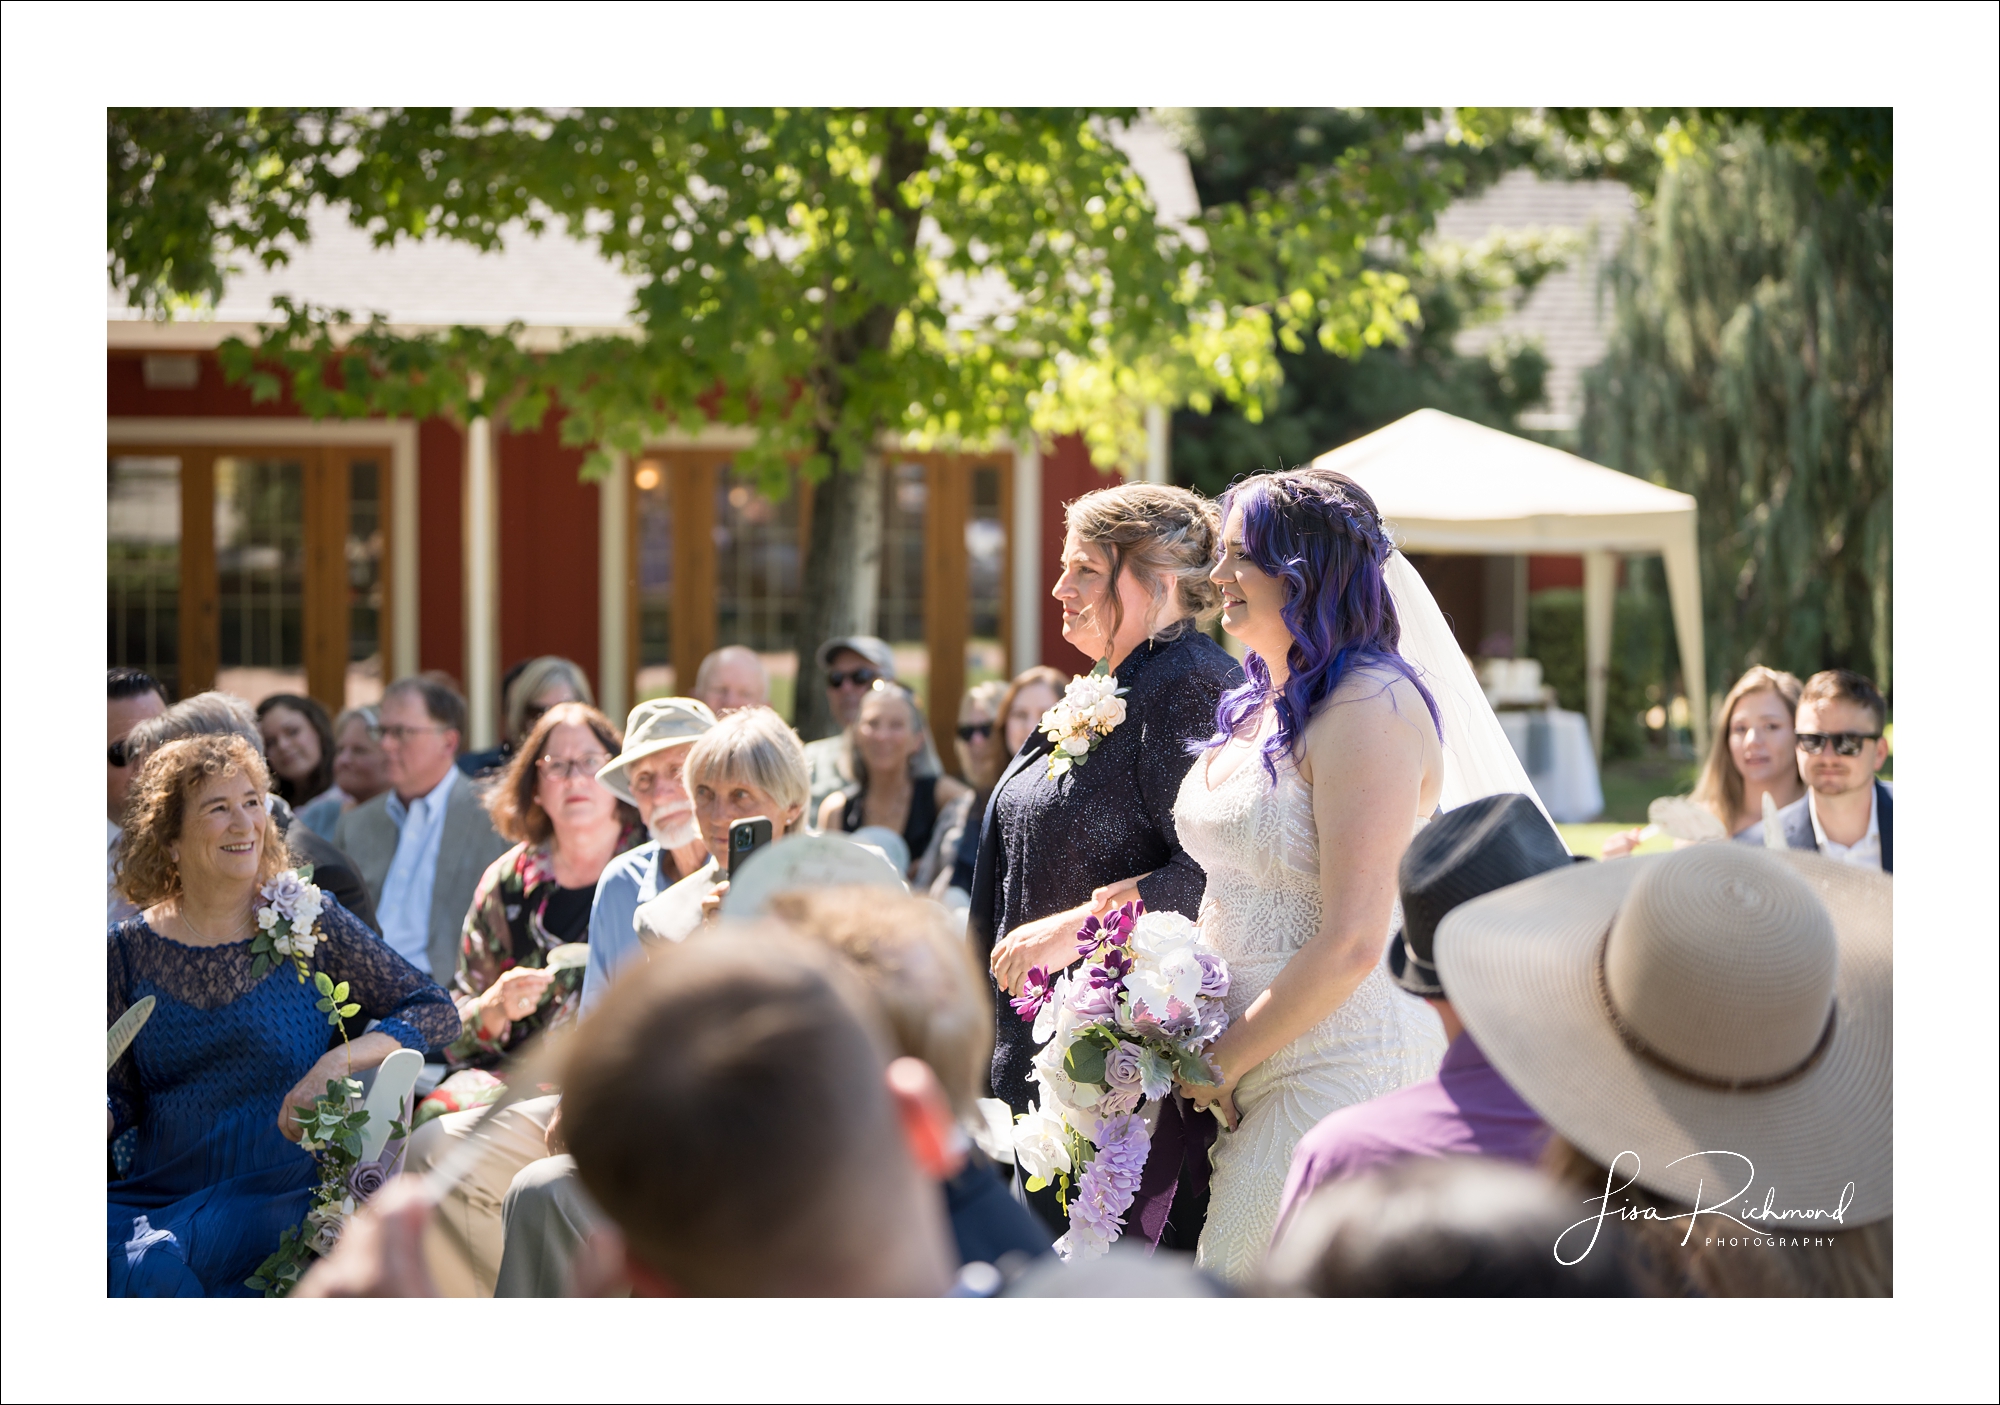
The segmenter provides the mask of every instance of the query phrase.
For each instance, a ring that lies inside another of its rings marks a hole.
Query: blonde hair
[[[914,693],[907,687],[893,680],[877,678],[861,701],[863,707],[873,694],[900,696],[908,712],[913,736],[921,742],[928,737],[928,725],[923,710]],[[870,782],[866,761],[858,741],[858,710],[857,723],[842,733],[842,770],[847,777],[865,791]],[[920,745],[913,751],[906,764],[907,774],[914,779],[934,773],[926,769],[926,746]]]
[[[1111,561],[1106,590],[1113,614],[1107,639],[1122,626],[1123,605],[1117,593],[1118,577],[1129,567],[1159,605],[1171,592],[1176,613],[1154,637],[1175,638],[1189,616],[1204,625],[1221,610],[1220,590],[1208,579],[1215,560],[1222,524],[1215,504],[1188,489],[1136,482],[1093,491],[1069,503],[1065,512],[1065,527],[1083,542],[1101,547]]]
[[[1790,673],[1755,664],[1742,675],[1725,696],[1717,712],[1712,738],[1711,748],[1692,798],[1715,814],[1727,829],[1733,830],[1744,805],[1745,794],[1744,781],[1730,753],[1729,734],[1734,710],[1744,698],[1763,691],[1773,691],[1786,703],[1788,718],[1795,717],[1803,686],[1798,678]]]
[[[262,797],[270,791],[270,775],[261,754],[248,741],[232,733],[195,735],[165,742],[150,753],[132,787],[118,859],[117,891],[142,910],[182,894],[184,884],[172,849],[184,833],[189,802],[206,783],[239,775],[247,777]],[[294,862],[270,810],[266,810],[257,880],[260,885]]]
[[[983,711],[991,715],[994,733],[988,748],[988,763],[982,772],[973,765],[967,743],[954,736],[953,745],[961,773],[977,792],[983,793],[991,789],[1003,764],[1005,716],[999,710],[1000,701],[1010,687],[1004,679],[990,679],[975,685],[961,697],[958,719],[960,726],[968,722],[970,712]]]
[[[872,992],[899,1053],[925,1061],[937,1075],[958,1117],[971,1118],[984,1087],[994,1039],[993,1008],[984,972],[973,964],[967,945],[951,933],[942,909],[935,903],[870,887],[785,890],[771,898],[769,914],[836,952]]]
[[[505,717],[506,735],[517,742],[521,740],[527,706],[534,697],[555,681],[563,681],[575,695],[574,700],[595,707],[594,695],[587,677],[579,665],[561,656],[540,656],[527,663],[507,690],[505,698]]]
[[[803,746],[794,731],[767,706],[751,706],[724,717],[689,747],[682,781],[690,793],[702,781],[743,780],[766,792],[784,808],[798,808],[798,816],[787,828],[786,833],[803,833],[808,823],[807,808],[811,799],[810,774]]]

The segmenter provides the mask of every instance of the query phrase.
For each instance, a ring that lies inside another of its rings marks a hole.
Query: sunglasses
[[[126,740],[122,739],[109,745],[107,755],[108,764],[115,768],[125,768],[129,763]]]
[[[882,677],[877,670],[869,668],[860,668],[849,671],[830,671],[827,676],[827,685],[829,689],[838,689],[851,682],[858,688],[869,688]]]
[[[995,727],[993,722],[963,724],[957,727],[956,734],[961,741],[970,742],[979,738],[986,738],[993,735]]]
[[[1881,738],[1881,733],[1866,734],[1862,733],[1843,732],[1839,733],[1797,733],[1796,740],[1798,749],[1810,755],[1818,755],[1826,743],[1831,743],[1836,755],[1843,757],[1854,757],[1861,753],[1864,743]]]

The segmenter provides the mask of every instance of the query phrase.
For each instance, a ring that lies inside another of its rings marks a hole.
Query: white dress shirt
[[[1816,843],[1821,853],[1840,862],[1880,871],[1881,865],[1881,850],[1878,809],[1879,795],[1872,780],[1869,789],[1870,798],[1869,819],[1865,834],[1852,845],[1844,845],[1830,840],[1818,816],[1816,792],[1808,791],[1808,807]]]
[[[407,804],[392,790],[386,801],[387,814],[399,827],[398,844],[385,878],[377,912],[384,941],[421,971],[430,971],[429,920],[446,809],[459,773],[455,765],[448,767],[442,780],[428,793]],[[448,984],[453,972],[433,973],[433,978]]]
[[[122,896],[115,888],[117,865],[118,847],[123,834],[122,827],[107,819],[107,926],[115,925],[137,915],[139,910]]]

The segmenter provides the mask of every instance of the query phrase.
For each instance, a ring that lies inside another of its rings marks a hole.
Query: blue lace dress
[[[153,1014],[108,1076],[109,1105],[118,1131],[137,1126],[137,1142],[129,1174],[108,1187],[108,1275],[110,1296],[249,1296],[245,1281],[277,1246],[280,1234],[304,1218],[316,1178],[314,1159],[277,1129],[280,1101],[339,1037],[316,1008],[317,994],[287,963],[252,981],[249,941],[202,949],[165,939],[138,916],[108,930],[108,1024],[146,994],[157,998]],[[371,1021],[407,1047],[428,1053],[458,1037],[460,1022],[450,997],[327,894],[313,966],[346,983],[362,1012],[348,1022],[351,1036]]]

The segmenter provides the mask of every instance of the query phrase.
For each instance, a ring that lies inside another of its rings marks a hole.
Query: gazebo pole
[[[1688,703],[1695,754],[1705,756],[1709,741],[1710,707],[1705,675],[1705,659],[1695,512],[1685,512],[1679,531],[1662,544],[1665,572]]]
[[[1594,753],[1600,764],[1603,756],[1609,658],[1616,584],[1616,559],[1609,551],[1593,550],[1584,552],[1584,612],[1586,667],[1586,706]]]

